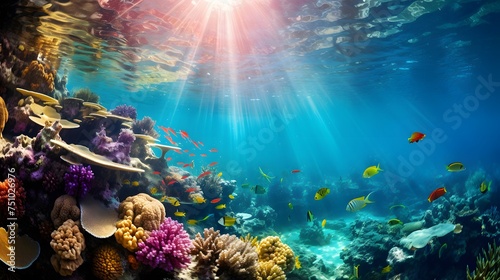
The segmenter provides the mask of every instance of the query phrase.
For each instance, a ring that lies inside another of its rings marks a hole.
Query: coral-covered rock
[[[118,210],[119,214],[119,218],[123,219],[128,216],[132,218],[133,224],[137,227],[141,227],[148,231],[159,229],[160,225],[165,218],[165,209],[163,204],[156,199],[144,193],[141,193],[134,196],[127,197],[125,200],[120,203]]]
[[[318,219],[314,220],[314,221],[312,226],[305,227],[301,229],[300,234],[300,239],[304,244],[315,245],[325,245],[329,243],[331,239],[332,235],[326,235],[324,234],[322,226],[320,224]]]
[[[82,165],[71,165],[69,169],[64,176],[65,184],[65,190],[67,194],[78,197],[83,197],[87,194],[91,187],[94,178],[94,174],[90,166],[86,167]]]
[[[69,219],[51,234],[52,240],[50,243],[52,249],[57,253],[51,257],[51,262],[56,272],[63,276],[70,276],[83,262],[81,255],[82,252],[85,248],[85,240],[83,235],[80,231],[78,225],[73,220]]]
[[[41,151],[51,151],[53,146],[50,142],[51,139],[57,140],[61,140],[59,133],[63,127],[59,121],[52,122],[54,123],[48,122],[46,123],[44,128],[38,133],[33,143],[33,150],[38,152]]]
[[[103,280],[115,280],[122,276],[124,271],[122,264],[122,259],[120,255],[118,250],[114,247],[109,245],[104,245],[96,249],[92,261],[92,272],[98,279]]]
[[[66,220],[70,219],[75,221],[79,220],[80,216],[80,210],[77,205],[75,198],[69,195],[62,195],[55,200],[53,208],[51,212],[51,218],[53,223],[55,227],[61,226]]]
[[[200,233],[197,233],[194,240],[192,242],[193,246],[190,254],[194,256],[194,260],[196,264],[193,270],[194,277],[201,279],[213,279],[215,275],[216,260],[218,259],[220,253],[224,247],[224,242],[220,238],[220,233],[218,230],[216,231],[212,228],[209,229],[205,228],[202,237]]]
[[[282,268],[285,271],[289,271],[293,270],[295,264],[294,253],[291,248],[287,245],[281,242],[281,239],[277,236],[268,236],[260,241],[259,245],[257,248],[258,257],[260,262],[264,262],[271,261]]]
[[[185,268],[190,262],[191,241],[188,234],[183,228],[182,224],[168,217],[168,218],[164,220],[159,229],[151,231],[148,238],[145,241],[138,244],[138,249],[136,253],[137,260],[154,268],[158,267],[166,271],[172,271],[175,269]]]
[[[131,159],[130,160],[130,155],[132,144],[135,140],[135,137],[130,129],[122,129],[119,134],[116,142],[110,137],[106,136],[106,131],[104,127],[97,133],[96,137],[92,140],[93,150],[96,154],[102,155],[114,162],[125,164],[129,164]]]

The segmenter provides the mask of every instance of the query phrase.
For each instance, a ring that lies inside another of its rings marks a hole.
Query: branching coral
[[[64,176],[65,184],[65,190],[67,194],[78,197],[83,197],[87,194],[91,187],[94,178],[94,174],[89,166],[86,167],[82,165],[71,165],[68,171]]]
[[[277,236],[269,236],[263,239],[262,239],[257,248],[258,257],[260,262],[273,261],[277,265],[281,267],[285,272],[293,270],[295,262],[294,254],[291,248],[287,245],[281,242],[280,238]]]
[[[165,218],[165,209],[163,204],[149,195],[144,193],[141,193],[134,196],[127,197],[124,201],[121,202],[118,210],[119,214],[119,218],[123,219],[128,216],[131,217],[133,224],[137,227],[142,227],[148,231],[159,229],[160,225]]]
[[[51,257],[51,262],[56,272],[63,276],[69,276],[84,262],[81,256],[81,252],[85,249],[85,240],[83,235],[80,231],[78,225],[73,220],[69,219],[51,234],[52,240],[50,243],[52,249],[57,253]]]
[[[137,113],[136,109],[132,106],[127,105],[123,104],[125,105],[120,105],[118,106],[114,109],[110,111],[112,114],[124,117],[127,117],[135,120],[137,117]]]
[[[131,217],[127,217],[119,221],[118,221],[116,225],[117,229],[115,233],[114,233],[116,241],[129,251],[134,252],[138,247],[138,243],[145,241],[147,237],[145,230],[141,227],[135,226],[132,222]]]
[[[256,279],[258,266],[258,257],[255,249],[251,243],[242,241],[234,235],[229,235],[225,234],[220,237],[225,244],[224,248],[220,253],[217,262],[217,271],[216,273],[219,279],[225,280],[236,279],[249,280]]]
[[[158,267],[167,271],[172,271],[175,269],[185,268],[190,262],[191,241],[187,233],[183,228],[183,224],[169,218],[165,219],[158,230],[153,230],[145,241],[138,244],[138,250],[136,253],[137,260],[154,268]]]
[[[496,246],[496,242],[493,245],[489,244],[487,253],[483,248],[483,253],[484,257],[479,256],[477,257],[476,268],[471,274],[467,265],[467,280],[493,280],[500,279],[500,249]]]
[[[33,60],[22,72],[22,77],[30,87],[31,90],[42,92],[49,93],[53,91],[55,87],[54,82],[55,76],[55,72],[51,70],[49,66],[45,66],[43,63],[36,60]]]
[[[19,180],[14,178],[9,178],[0,183],[0,220],[5,221],[9,217],[13,217],[20,218],[24,216],[25,212],[24,203],[26,199],[26,193]],[[12,201],[15,202],[15,207],[12,207]],[[11,201],[11,203],[8,202]]]
[[[76,203],[76,199],[69,195],[62,195],[55,200],[53,208],[51,212],[51,218],[53,223],[55,227],[61,226],[66,220],[70,219],[74,220],[78,220],[80,216],[80,210]]]
[[[122,260],[120,255],[118,251],[115,247],[109,245],[105,245],[100,247],[95,251],[92,262],[92,271],[94,275],[99,279],[104,280],[115,280],[122,276],[123,272]]]
[[[205,228],[202,237],[200,233],[197,233],[195,238],[192,242],[193,246],[191,253],[194,257],[196,264],[193,272],[197,278],[202,279],[213,279],[215,274],[214,270],[215,270],[216,261],[218,257],[224,246],[223,241],[219,238],[220,234],[218,230],[216,231],[212,228],[209,229]]]
[[[140,120],[137,120],[133,123],[132,128],[133,132],[137,134],[143,134],[151,136],[154,138],[158,138],[159,136],[158,132],[154,129],[156,122],[149,117],[147,117],[147,116]]]

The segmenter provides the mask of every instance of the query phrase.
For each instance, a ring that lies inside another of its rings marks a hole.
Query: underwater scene
[[[500,1],[433,0],[1,0],[0,15],[0,279],[85,279],[108,280],[140,279],[311,280],[496,280],[500,279],[500,159]]]

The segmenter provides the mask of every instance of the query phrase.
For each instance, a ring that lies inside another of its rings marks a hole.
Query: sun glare
[[[235,7],[241,4],[243,0],[197,0],[199,1],[203,1],[208,2],[211,7],[211,8],[224,11],[229,11]],[[194,0],[193,3],[195,2]]]

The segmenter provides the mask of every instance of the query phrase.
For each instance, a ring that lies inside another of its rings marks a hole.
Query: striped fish
[[[346,210],[350,212],[355,212],[360,210],[366,206],[368,204],[374,202],[369,200],[369,196],[374,192],[370,192],[366,197],[364,196],[352,199],[347,205]]]

